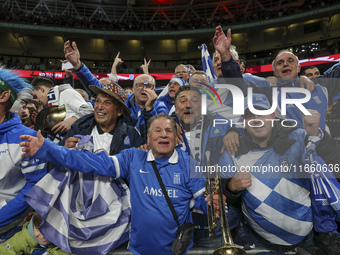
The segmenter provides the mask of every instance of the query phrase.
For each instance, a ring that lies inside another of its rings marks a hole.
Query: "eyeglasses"
[[[178,70],[180,71],[176,71],[175,74],[181,74],[188,73],[188,71],[186,70]]]
[[[144,84],[146,83],[136,83],[135,86],[140,89],[144,88],[149,89],[153,89],[154,87],[154,85],[149,83]]]
[[[190,83],[196,84],[200,84],[203,85],[208,84],[207,80],[205,79],[192,79],[194,80],[190,80]]]

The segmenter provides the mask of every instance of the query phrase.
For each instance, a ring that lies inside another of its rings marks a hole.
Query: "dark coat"
[[[109,154],[112,155],[116,154],[125,149],[133,147],[138,147],[144,143],[142,138],[138,132],[135,128],[131,126],[126,124],[123,117],[119,117],[117,121],[115,128],[109,133],[113,135],[111,143],[110,150]],[[67,138],[72,137],[77,134],[84,135],[90,135],[94,126],[97,124],[94,117],[94,114],[89,114],[82,117],[75,122],[67,133],[64,138],[59,145],[64,145]]]

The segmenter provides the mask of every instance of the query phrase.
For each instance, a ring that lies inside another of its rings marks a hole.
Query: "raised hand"
[[[118,56],[120,56],[120,52],[118,52],[115,58],[112,66],[111,71],[112,74],[116,74],[117,70],[116,71],[117,66],[121,65],[124,61]]]
[[[149,66],[151,62],[151,58],[148,62],[145,57],[144,60],[144,65],[143,63],[140,67],[143,71],[144,74],[149,74]]]
[[[221,60],[225,62],[225,61],[229,61],[231,58],[231,56],[230,47],[232,39],[231,38],[231,29],[228,29],[227,32],[227,37],[225,34],[221,26],[217,26],[215,31],[215,35],[213,39],[214,46],[216,50],[220,53],[221,57]]]
[[[65,59],[66,59],[73,65],[74,69],[78,69],[81,67],[80,54],[80,53],[75,42],[72,42],[72,48],[69,40],[67,41],[66,41],[64,45],[64,49]]]
[[[154,104],[157,98],[157,95],[154,89],[148,89],[144,88],[144,92],[148,95],[148,99],[146,103],[145,104],[145,109],[146,111],[150,111],[154,106]]]

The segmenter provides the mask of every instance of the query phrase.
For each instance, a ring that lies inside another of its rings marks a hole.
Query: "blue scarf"
[[[331,231],[338,234],[337,230],[337,226],[335,220],[340,220],[340,184],[334,176],[333,174],[333,170],[328,167],[320,156],[316,154],[315,145],[316,144],[311,141],[310,140],[306,147],[306,154],[305,163],[306,170],[321,169],[321,171],[316,171],[310,172],[311,182],[311,194],[310,192],[313,213],[314,215],[314,220],[315,230],[318,232],[327,232]]]

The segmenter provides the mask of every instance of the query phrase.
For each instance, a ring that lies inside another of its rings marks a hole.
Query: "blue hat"
[[[252,104],[254,108],[259,107],[257,108],[265,109],[266,110],[271,108],[271,106],[266,96],[262,94],[257,93],[253,93],[252,96]],[[245,112],[248,108],[248,95],[245,99],[244,106],[244,110]]]
[[[169,84],[172,80],[173,81],[177,82],[180,86],[184,86],[185,85],[185,81],[183,79],[179,78],[172,78],[169,82]]]

